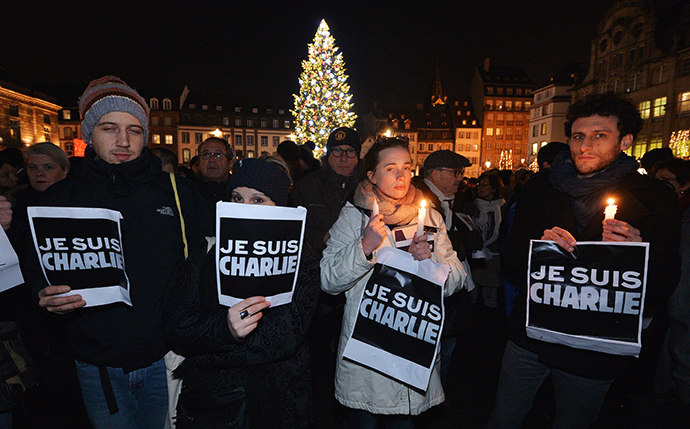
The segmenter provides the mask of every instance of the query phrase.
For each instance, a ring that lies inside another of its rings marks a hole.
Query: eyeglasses
[[[207,160],[214,158],[217,160],[227,157],[227,155],[223,153],[204,152],[200,154],[200,158]]]
[[[338,158],[342,156],[344,152],[346,154],[347,158],[354,158],[358,155],[357,154],[356,150],[352,148],[345,150],[344,150],[339,147],[334,147],[336,148],[331,149],[330,153],[334,156]]]
[[[453,173],[456,178],[464,173],[464,169],[459,169],[441,168],[437,168],[437,170],[447,171]]]

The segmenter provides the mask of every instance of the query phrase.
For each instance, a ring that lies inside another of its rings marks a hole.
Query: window
[[[170,117],[164,117],[163,120],[164,126],[171,126],[172,118]]]
[[[662,143],[662,137],[661,133],[654,133],[656,134],[652,134],[650,142],[648,149],[649,150],[660,148],[662,148],[663,144]]]
[[[667,81],[667,73],[663,64],[652,71],[651,80],[651,85],[657,85],[663,83]]]
[[[508,140],[512,140],[513,138],[513,129],[509,128],[507,129],[506,130],[506,139]]]
[[[493,128],[487,128],[486,131],[486,135],[489,136],[493,136]]]
[[[528,111],[531,105],[531,102],[527,101],[524,104],[524,111]]]
[[[620,83],[619,79],[615,79],[611,81],[609,88],[610,91],[614,92],[618,92],[619,90]]]
[[[158,99],[154,98],[151,98],[149,103],[150,105],[150,109],[155,110],[159,109],[159,104]]]
[[[467,120],[463,119],[462,121],[462,125],[467,125]]]
[[[253,127],[253,122],[255,122],[251,119],[248,119],[247,122],[247,127]]]
[[[507,88],[506,90],[506,94],[508,95],[512,95],[513,93],[513,88]]]
[[[258,108],[253,108],[252,111],[252,113],[256,114],[257,112],[258,114]]]
[[[517,88],[516,91],[516,95],[522,95],[523,91],[521,88]]]
[[[165,135],[165,144],[170,145],[174,144],[173,143],[173,136],[171,135]]]
[[[191,158],[191,153],[190,149],[186,148],[182,151],[183,158],[183,162],[189,162]]]
[[[690,113],[690,92],[687,92],[679,94],[678,99],[679,97],[678,104],[678,113],[681,114],[686,114]]]
[[[653,109],[653,116],[656,117],[663,117],[665,114],[665,109],[667,101],[667,97],[661,97],[654,100]]]
[[[458,139],[460,139],[464,138],[464,132],[462,131],[458,131]]]
[[[49,127],[44,127],[44,141],[46,142],[50,142],[51,140],[51,131]]]
[[[507,111],[508,110],[512,110],[513,106],[513,102],[511,101],[506,101],[505,106]]]
[[[163,110],[172,110],[171,107],[171,100],[166,98],[166,99],[163,100]]]
[[[261,136],[260,138],[261,142],[261,146],[263,147],[267,147],[268,145],[268,136]]]
[[[202,110],[208,110],[208,105],[202,105]]]
[[[635,73],[628,78],[627,85],[627,90],[628,92],[635,91],[639,90],[641,86],[641,74],[639,73]]]
[[[280,142],[280,138],[275,136],[272,138],[273,142],[273,147],[277,147],[278,146]]]
[[[499,94],[501,94],[502,96],[503,92],[503,88],[501,87],[497,87],[496,89],[496,93]]]
[[[45,114],[43,115],[44,117],[44,122],[45,124],[49,124],[51,123],[51,119],[49,114]]]
[[[502,110],[503,108],[503,101],[501,100],[496,100],[495,107],[496,105],[496,110]]]
[[[9,107],[10,116],[19,116],[19,106],[10,104]]]
[[[496,139],[503,139],[503,129],[501,128],[496,128],[495,132],[496,136]]]
[[[473,132],[473,139],[478,139],[479,137],[479,132]]]
[[[67,139],[72,139],[73,137],[73,130],[71,127],[68,127],[64,128],[64,138]]]
[[[487,94],[494,94],[494,87],[487,87]]]
[[[424,149],[425,145],[422,143],[420,143],[419,146],[419,151],[424,151]]]
[[[515,129],[515,140],[522,140],[522,129]]]
[[[69,110],[64,110],[62,111],[63,115],[63,119],[68,121],[71,120],[71,111]]]
[[[267,120],[265,119],[261,119],[260,122],[260,127],[265,128],[267,127]]]
[[[237,127],[241,127],[242,125],[242,119],[238,117],[236,117],[234,121],[235,126]]]
[[[222,111],[222,106],[216,106],[216,111]]]
[[[690,75],[690,56],[686,57],[681,60],[680,71],[680,76],[686,76]]]
[[[492,149],[492,142],[487,142],[489,141],[485,142],[485,148],[488,149]]]
[[[428,150],[429,152],[433,152],[434,150],[434,145],[433,143],[429,143],[428,146]]]
[[[228,117],[223,117],[223,126],[229,126],[230,124],[230,118]]]
[[[633,156],[638,159],[642,159],[640,158],[647,152],[647,148],[645,143],[635,143],[633,149]]]
[[[235,145],[238,146],[242,146],[243,143],[242,139],[243,141],[242,135],[235,135]]]
[[[541,129],[540,134],[542,135],[546,135],[547,131],[547,123],[542,123],[541,125]]]
[[[155,144],[160,144],[160,135],[156,134],[153,134],[152,137],[152,143]]]
[[[203,142],[203,137],[202,133],[195,133],[195,143],[197,143],[198,144]]]
[[[651,102],[649,101],[644,101],[640,103],[639,104],[638,109],[641,115],[641,119],[646,119],[650,117],[650,110]]]
[[[193,109],[192,110],[196,108],[196,105],[194,104],[190,104],[189,107],[189,109]]]
[[[152,116],[151,119],[151,125],[154,126],[158,126],[159,124],[159,117],[155,116]]]
[[[21,140],[21,136],[20,125],[19,120],[12,120],[11,118],[10,123],[10,137],[16,140]]]
[[[534,125],[533,128],[532,136],[534,137],[538,136],[538,126],[536,125]]]
[[[273,125],[271,126],[274,128],[278,128],[279,126],[279,120],[275,119],[272,122]]]
[[[486,103],[486,109],[489,110],[493,110],[493,104],[494,104],[493,100],[487,100]]]
[[[494,120],[494,114],[492,113],[488,113],[487,116],[487,121],[490,122]]]
[[[241,107],[235,107],[234,110],[236,113],[240,113],[241,111]]]
[[[285,120],[284,123],[284,128],[290,128],[290,122],[289,120]]]
[[[247,146],[254,146],[254,136],[252,135],[248,135],[247,134],[246,139]]]
[[[190,143],[190,133],[188,132],[182,132],[182,143]]]
[[[538,149],[538,143],[534,142],[536,143],[532,143],[531,148],[531,153],[529,153],[533,156],[537,155]]]

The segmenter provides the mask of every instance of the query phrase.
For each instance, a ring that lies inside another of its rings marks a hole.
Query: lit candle
[[[614,199],[610,198],[607,202],[608,202],[608,205],[605,209],[605,213],[604,211],[605,216],[605,220],[612,219],[614,219],[617,211],[617,205],[614,204]]]
[[[426,217],[427,210],[426,207],[426,201],[422,199],[421,203],[421,207],[418,212],[417,234],[416,232],[417,237],[421,237],[421,236],[424,232],[424,224]]]
[[[379,207],[376,199],[374,196],[373,201],[372,208],[372,212],[371,216],[372,218],[378,215],[379,213]]]

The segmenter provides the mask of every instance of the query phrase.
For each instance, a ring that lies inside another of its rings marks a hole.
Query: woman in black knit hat
[[[213,245],[209,248],[206,258],[200,264],[189,261],[183,280],[173,295],[173,300],[168,312],[166,332],[174,348],[187,357],[175,371],[175,376],[184,380],[177,410],[176,428],[206,428],[225,427],[248,428],[296,428],[308,426],[312,419],[311,388],[308,351],[304,339],[313,315],[319,287],[318,258],[304,242],[298,280],[291,304],[269,308],[270,303],[260,296],[248,298],[229,308],[219,305],[218,299]],[[245,159],[235,163],[225,201],[240,203],[287,206],[288,192],[291,183],[285,166],[275,159]]]

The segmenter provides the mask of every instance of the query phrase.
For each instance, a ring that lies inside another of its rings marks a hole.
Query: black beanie
[[[235,188],[242,187],[251,188],[261,192],[268,197],[278,206],[287,206],[288,202],[288,194],[291,181],[286,172],[279,165],[261,159],[251,158],[247,158],[235,162],[232,171],[226,194],[226,201],[231,201],[232,192]]]
[[[354,129],[345,127],[340,127],[331,132],[328,138],[327,143],[327,149],[329,152],[332,148],[343,145],[348,145],[352,147],[359,154],[361,150],[361,143],[359,135]]]

